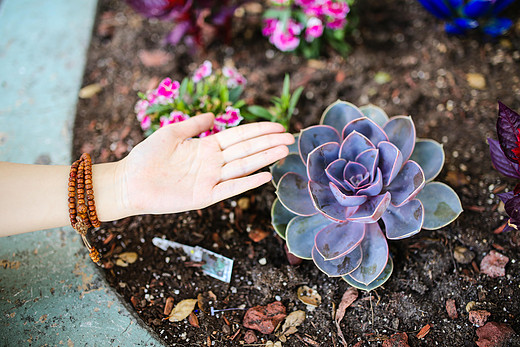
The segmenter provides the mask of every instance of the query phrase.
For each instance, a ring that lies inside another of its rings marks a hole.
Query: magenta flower
[[[169,116],[164,116],[160,117],[160,127],[170,124],[181,122],[190,118],[190,116],[183,113],[183,112],[175,110],[171,112]]]
[[[247,81],[243,75],[238,72],[239,71],[234,68],[225,66],[222,69],[222,73],[224,77],[228,78],[227,83],[227,87],[230,88],[234,88],[240,85],[245,85]]]
[[[238,125],[243,119],[243,118],[240,114],[240,110],[232,107],[228,106],[224,114],[218,115],[215,119],[215,124],[219,126],[226,127],[230,127]]]
[[[150,104],[148,101],[149,100],[141,99],[136,104],[134,108],[135,113],[136,111],[138,121],[142,121],[146,114],[147,109]]]
[[[290,18],[287,23],[287,31],[291,34],[296,36],[300,34],[302,30],[303,26],[303,25]]]
[[[273,34],[270,38],[271,43],[277,47],[281,51],[291,51],[295,49],[299,46],[300,40],[297,36],[288,32],[283,31],[283,25],[279,25],[282,23],[279,23],[276,28],[275,32]]]
[[[150,116],[148,115],[145,115],[141,121],[141,125],[140,123],[142,129],[144,130],[148,130],[151,126],[152,121]]]
[[[193,78],[193,82],[197,83],[202,80],[202,79],[211,75],[212,71],[212,63],[207,60],[203,62],[203,63],[195,72]]]
[[[161,81],[156,91],[156,95],[158,96],[162,96],[169,99],[171,98],[174,99],[178,97],[180,84],[178,81],[173,81],[169,78],[165,78],[165,79]]]
[[[319,37],[323,34],[323,30],[324,30],[322,21],[318,18],[314,17],[312,17],[308,19],[305,32],[305,37],[306,41],[310,42]]]
[[[199,137],[200,138],[206,137],[217,133],[225,129],[226,128],[215,123],[212,129],[211,129],[200,134]]]
[[[279,21],[277,19],[273,18],[267,18],[265,19],[264,20],[264,26],[262,30],[262,34],[265,36],[270,36],[275,32],[276,28],[277,25]]]
[[[327,0],[324,6],[324,14],[329,16],[335,19],[345,19],[345,18],[350,10],[350,9],[347,3],[342,1],[338,2],[334,2],[331,0]]]
[[[336,18],[338,19],[333,19],[333,20],[328,22],[326,26],[331,29],[334,30],[342,29],[346,24],[347,22],[348,21],[344,18]]]

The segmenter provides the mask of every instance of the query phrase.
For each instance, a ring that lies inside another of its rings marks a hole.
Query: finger
[[[260,136],[273,133],[280,133],[285,131],[285,129],[282,125],[278,123],[268,122],[261,122],[257,123],[252,123],[243,125],[228,129],[224,131],[217,133],[215,136],[221,148],[225,149],[235,144]]]
[[[272,177],[269,172],[261,172],[256,174],[248,176],[222,182],[216,185],[213,190],[213,204],[220,201],[242,193],[248,190],[256,188],[270,181]]]
[[[227,163],[268,149],[282,145],[291,145],[294,141],[294,135],[287,133],[280,133],[274,134],[265,135],[248,140],[228,147],[222,152],[224,160]]]
[[[213,125],[214,119],[214,115],[211,113],[205,113],[190,118],[184,121],[176,123],[169,128],[184,139],[194,137],[205,131],[209,130]]]
[[[232,179],[245,176],[262,168],[274,162],[287,156],[288,152],[287,146],[281,145],[244,158],[239,159],[228,163],[223,166],[221,172],[221,182]]]

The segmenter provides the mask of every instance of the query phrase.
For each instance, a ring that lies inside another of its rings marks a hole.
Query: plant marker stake
[[[213,315],[214,317],[215,313],[224,311],[239,310],[245,310],[245,308],[235,308],[219,309],[217,310],[212,307],[210,307],[210,313],[212,317]]]

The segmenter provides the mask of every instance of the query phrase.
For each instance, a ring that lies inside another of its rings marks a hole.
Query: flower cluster
[[[342,54],[347,52],[349,48],[344,41],[347,24],[347,15],[350,11],[350,6],[354,0],[271,0],[272,7],[264,13],[264,26],[262,32],[264,36],[268,37],[270,42],[281,51],[295,51],[299,46],[306,57],[317,57],[320,53],[320,42],[323,38]]]
[[[309,127],[301,131],[296,145],[292,146],[290,154],[271,168],[277,196],[272,208],[272,224],[278,234],[286,240],[289,253],[304,259],[312,259],[318,268],[332,277],[341,277],[351,285],[364,290],[371,290],[383,284],[391,274],[393,267],[387,240],[399,240],[416,234],[422,229],[434,230],[447,225],[457,218],[462,209],[458,196],[448,185],[432,181],[440,172],[444,163],[444,153],[441,145],[433,140],[416,138],[415,127],[411,117],[399,116],[389,118],[383,110],[370,104],[360,108],[346,102],[339,101],[326,108],[319,125]]]
[[[498,141],[490,138],[488,138],[492,163],[496,170],[507,177],[515,179],[520,179],[520,115],[499,101],[499,108],[497,124],[497,129]],[[505,211],[510,217],[507,229],[513,228],[518,230],[520,223],[520,183],[515,186],[513,191],[497,194],[504,204]]]
[[[515,0],[446,0],[442,1],[436,0],[418,0],[423,6],[427,10],[435,16],[446,21],[445,28],[446,32],[450,34],[463,34],[473,29],[479,29],[486,34],[495,37],[504,34],[511,26],[513,22],[509,19],[496,16]]]
[[[192,115],[210,112],[215,113],[215,122],[211,129],[199,135],[199,137],[207,136],[237,125],[242,121],[241,108],[246,104],[239,97],[247,80],[234,67],[225,67],[221,70],[214,71],[210,61],[206,61],[198,67],[191,78],[186,78],[180,83],[169,78],[163,79],[157,88],[144,94],[140,93],[141,99],[135,104],[135,110],[142,129],[149,135],[161,127],[186,120]]]

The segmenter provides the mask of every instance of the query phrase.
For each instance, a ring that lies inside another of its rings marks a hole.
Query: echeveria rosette
[[[497,125],[497,129],[498,141],[490,138],[488,138],[492,163],[496,170],[505,176],[515,179],[520,179],[520,115],[499,101],[499,107]],[[512,227],[517,229],[520,224],[520,184],[517,184],[513,191],[504,193],[497,194],[499,198],[503,201],[506,212],[510,218],[507,229]]]
[[[424,8],[437,17],[447,21],[445,28],[446,32],[450,34],[464,34],[470,30],[478,28],[486,34],[495,37],[503,34],[511,27],[513,22],[507,18],[498,17],[496,16],[515,0],[421,0],[417,0],[422,4]]]
[[[444,153],[441,145],[432,140],[416,139],[415,127],[411,117],[397,116],[389,119],[385,112],[376,106],[370,105],[359,108],[347,102],[338,101],[326,108],[319,125],[303,129],[298,136],[297,145],[292,147],[288,156],[271,167],[277,196],[272,208],[272,223],[278,234],[286,240],[289,251],[300,258],[312,259],[321,270],[332,277],[341,277],[352,285],[365,290],[371,290],[383,284],[392,272],[393,266],[389,253],[387,239],[396,240],[412,236],[422,229],[437,229],[450,223],[463,211],[455,191],[443,183],[431,182],[440,171],[444,163]]]

